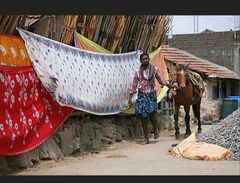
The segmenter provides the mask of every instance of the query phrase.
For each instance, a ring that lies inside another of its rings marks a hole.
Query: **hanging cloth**
[[[25,48],[24,42],[21,37],[13,36],[12,35],[0,34],[0,65],[19,66],[30,66],[31,64],[30,58],[29,57],[27,53],[26,46]]]
[[[88,51],[77,48],[40,36],[22,29],[18,29],[20,34],[24,40],[29,55],[35,70],[43,84],[51,95],[63,106],[68,106],[90,113],[100,115],[106,115],[119,113],[121,111],[128,108],[129,89],[135,73],[140,64],[139,60],[141,52],[137,51],[121,54],[107,54]]]
[[[37,147],[41,144],[56,131],[59,127],[69,116],[75,109],[60,106],[51,96],[42,85],[37,75],[31,66],[23,66],[19,67],[7,66],[0,66],[0,138],[0,155],[15,155],[27,152]]]

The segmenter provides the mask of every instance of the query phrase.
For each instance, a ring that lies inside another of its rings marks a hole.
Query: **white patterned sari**
[[[134,74],[137,69],[140,65],[139,56],[140,58],[140,51],[118,54],[106,54],[93,52],[80,49],[40,36],[22,29],[18,29],[20,34],[24,40],[29,55],[33,66],[43,84],[50,94],[63,106],[67,106],[90,113],[100,115],[108,115],[118,113],[128,108],[128,103],[129,91]]]

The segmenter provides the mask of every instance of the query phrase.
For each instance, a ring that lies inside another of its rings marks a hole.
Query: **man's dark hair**
[[[149,59],[149,54],[147,53],[143,53],[140,55],[140,59],[141,61],[142,57],[146,55],[146,57],[147,55]]]

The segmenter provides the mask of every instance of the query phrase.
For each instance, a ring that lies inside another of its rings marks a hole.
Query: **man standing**
[[[157,100],[156,87],[155,82],[155,78],[157,79],[159,83],[163,88],[164,84],[170,88],[171,87],[167,81],[163,79],[158,68],[155,66],[151,64],[149,64],[150,59],[148,54],[143,52],[140,56],[141,67],[140,65],[140,67],[135,73],[130,91],[130,94],[128,102],[129,106],[133,104],[131,99],[134,94],[138,91],[138,95],[136,103],[136,113],[141,116],[142,120],[142,126],[145,138],[145,144],[149,144],[148,130],[147,119],[149,116],[152,122],[154,130],[154,139],[155,139],[159,138],[159,134],[157,122],[157,107],[158,109]]]

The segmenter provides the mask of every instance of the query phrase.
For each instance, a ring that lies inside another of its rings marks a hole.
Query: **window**
[[[212,88],[212,99],[218,99],[219,97],[219,81],[218,81],[215,83],[214,84]]]
[[[226,82],[225,81],[221,83],[221,86],[220,93],[221,91],[220,95],[221,93],[221,98],[226,98]]]

